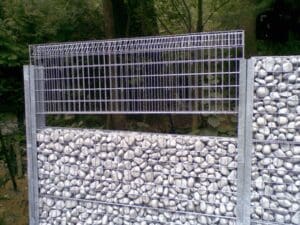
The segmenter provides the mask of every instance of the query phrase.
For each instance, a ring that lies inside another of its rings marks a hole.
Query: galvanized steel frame
[[[237,209],[237,225],[250,225],[251,223],[250,217],[251,189],[251,163],[252,141],[252,131],[253,95],[253,61],[249,60],[243,59],[240,64],[240,78],[239,101],[238,128],[238,168],[237,173],[238,171],[237,180],[238,178]]]
[[[37,115],[36,111],[35,90],[35,67],[26,65],[23,68],[24,85],[25,105],[25,114],[27,149],[27,167],[28,189],[29,213],[29,219],[30,225],[39,225],[39,207],[38,174],[37,151],[37,129],[45,126],[45,115]]]
[[[231,113],[238,114],[238,169],[237,204],[236,221],[238,225],[250,225],[250,196],[251,174],[251,162],[252,140],[252,109],[253,87],[253,60],[238,59],[240,70],[238,71],[239,77],[239,83],[238,87],[239,95],[239,109],[235,112],[222,112],[210,111],[202,112],[198,111],[192,112],[181,112],[177,111],[171,112],[179,114],[182,113],[196,114],[205,113],[203,114],[216,113],[224,114]],[[44,69],[40,66],[35,66],[34,64],[29,66],[24,66],[24,84],[25,92],[26,114],[27,151],[28,159],[29,208],[30,225],[39,225],[39,219],[38,185],[37,162],[37,146],[36,135],[38,129],[45,127],[45,116],[48,114],[53,114],[50,112],[46,112],[44,108],[45,95],[37,95],[36,89],[44,89],[44,83],[39,81],[44,80]],[[99,112],[91,112],[83,111],[82,114],[99,114]],[[54,112],[54,114],[59,113],[67,114],[68,113],[77,113],[62,111],[60,112]],[[105,113],[127,113],[129,112],[117,112],[107,111]],[[56,45],[58,52],[60,44]],[[144,113],[132,111],[131,113]],[[160,111],[155,113],[165,113]],[[145,112],[149,114],[154,112]]]

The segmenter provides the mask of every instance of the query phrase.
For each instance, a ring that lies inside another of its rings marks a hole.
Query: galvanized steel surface
[[[31,65],[35,66],[38,76],[34,77],[36,82],[37,110],[39,114],[113,114],[128,113],[132,114],[151,113],[173,113],[232,114],[238,112],[239,66],[239,60],[244,57],[244,31],[231,31],[227,32],[205,33],[171,36],[108,40],[30,46]]]

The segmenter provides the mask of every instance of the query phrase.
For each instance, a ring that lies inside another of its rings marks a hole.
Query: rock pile
[[[232,138],[205,137],[174,135],[155,134],[132,132],[113,132],[96,130],[62,129],[47,128],[38,132],[38,164],[40,211],[41,224],[169,224],[235,224],[237,161],[236,139]]]
[[[252,161],[252,218],[256,220],[260,220],[276,222],[280,224],[300,224],[300,119],[300,106],[299,102],[300,94],[300,57],[295,57],[285,58],[268,57],[256,59],[254,71],[255,75],[254,111],[253,118],[254,151]]]

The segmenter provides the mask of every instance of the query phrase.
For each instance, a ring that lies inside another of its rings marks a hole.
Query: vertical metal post
[[[248,186],[250,187],[249,179],[251,179],[251,170],[249,174],[249,170],[251,169],[251,158],[247,156],[249,150],[246,145],[247,141],[250,137],[245,133],[248,129],[246,121],[247,114],[248,104],[249,99],[247,95],[248,93],[248,87],[249,85],[247,77],[247,61],[244,59],[240,60],[239,93],[239,99],[238,136],[238,164],[237,177],[238,181],[237,186],[237,206],[236,210],[237,216],[237,225],[250,225],[250,215],[249,211],[250,203],[250,190]]]
[[[38,190],[38,179],[37,156],[37,143],[36,139],[37,131],[36,105],[35,96],[35,90],[34,67],[29,65],[23,67],[24,79],[25,102],[26,120],[26,127],[27,149],[28,164],[27,167],[28,180],[29,208],[29,221],[30,225],[39,225],[39,213]]]
[[[254,78],[254,62],[253,58],[248,60],[247,61],[247,77],[246,98],[245,96],[246,101],[245,122],[245,151],[244,158],[245,156],[244,185],[244,210],[245,224],[251,224],[251,181],[252,159],[253,142],[252,123],[253,112]]]

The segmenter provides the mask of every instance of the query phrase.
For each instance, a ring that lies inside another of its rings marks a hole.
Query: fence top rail
[[[29,45],[31,57],[58,55],[81,54],[89,54],[103,52],[101,53],[110,52],[118,52],[118,53],[137,50],[142,51],[153,49],[159,50],[160,49],[169,49],[169,50],[181,48],[222,48],[229,47],[244,46],[244,31],[238,30],[231,31],[208,32],[198,33],[194,33],[181,35],[165,36],[155,36],[120,39],[102,40],[83,41],[75,42],[41,44]]]

